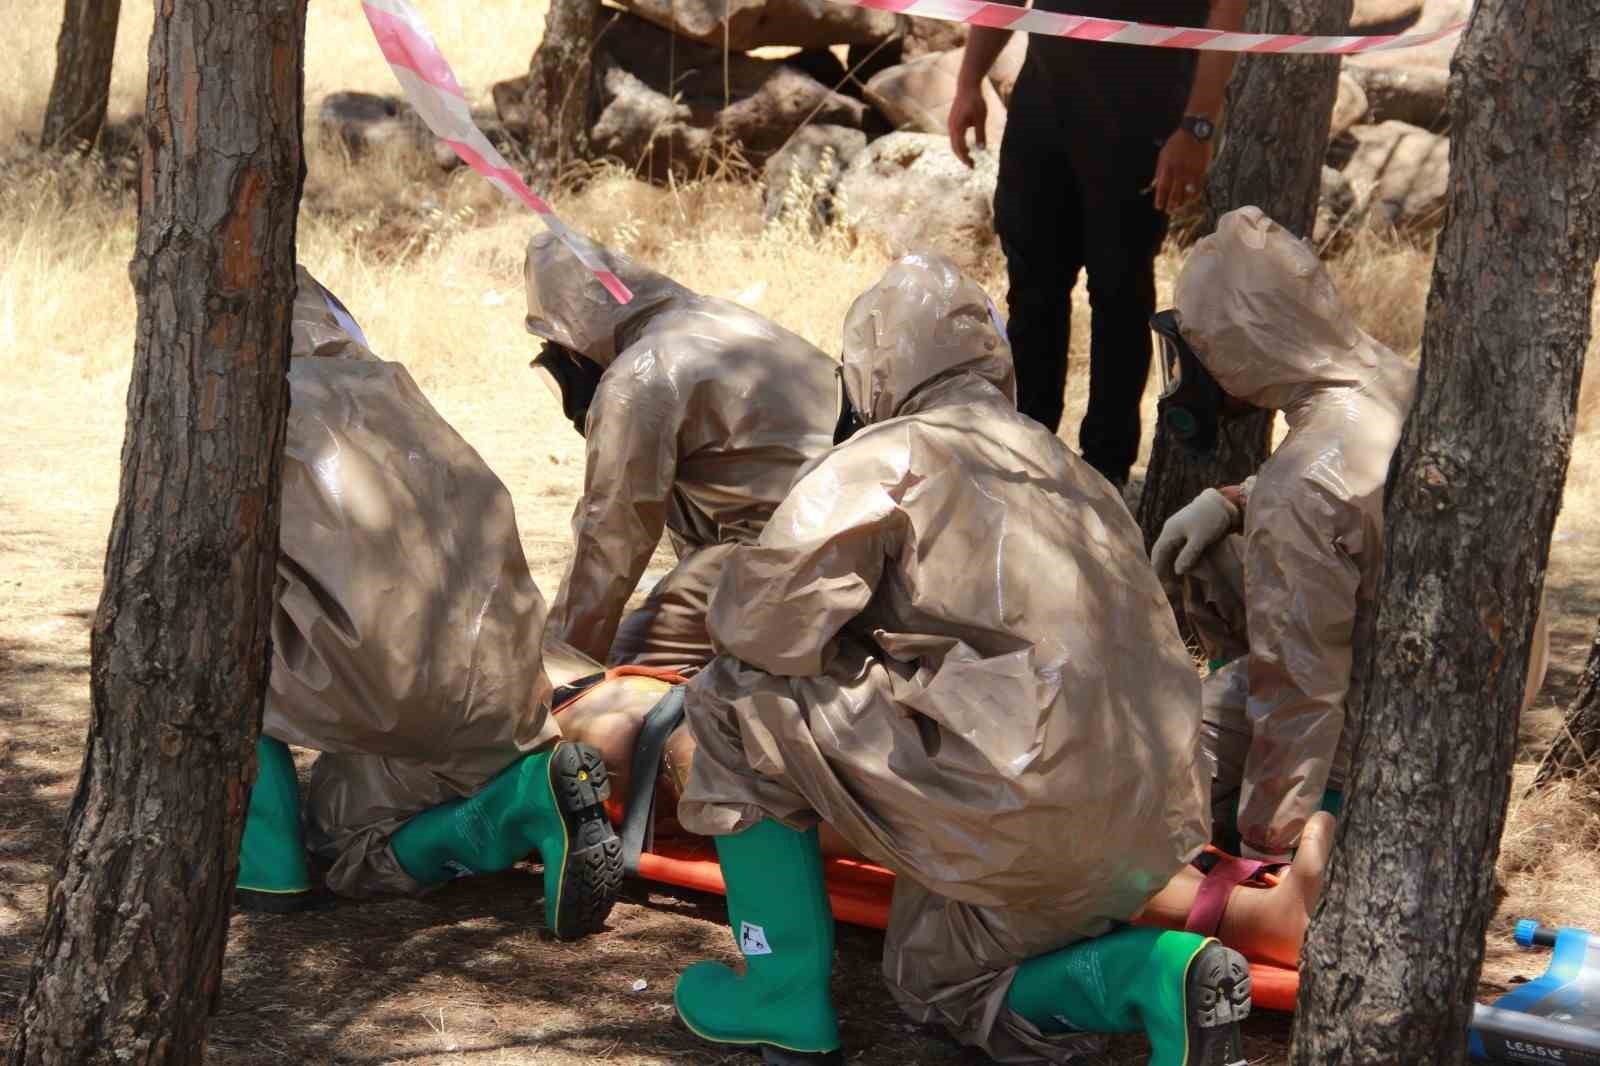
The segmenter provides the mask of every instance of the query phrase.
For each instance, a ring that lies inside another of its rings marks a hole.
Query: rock
[[[1418,21],[1423,11],[1423,0],[1355,0],[1349,31],[1356,34],[1374,34],[1403,32]]]
[[[361,92],[336,92],[325,97],[318,110],[318,122],[325,134],[337,138],[355,157],[367,151],[384,147],[403,146],[431,152],[435,138],[407,102],[400,98]]]
[[[673,30],[682,38],[738,53],[765,46],[827,47],[838,44],[874,43],[900,34],[903,21],[893,13],[821,0],[619,0],[622,6],[657,25]]]
[[[809,125],[801,129],[787,145],[768,159],[763,169],[764,197],[764,218],[770,222],[782,216],[788,207],[809,207],[815,222],[821,224],[831,220],[834,194],[845,170],[866,147],[868,138],[862,131],[845,127]]]
[[[1363,121],[1368,113],[1368,102],[1366,94],[1357,80],[1342,72],[1338,82],[1337,94],[1332,113],[1330,125],[1330,140],[1338,139],[1353,126]]]
[[[1443,132],[1448,130],[1449,121],[1447,101],[1448,67],[1441,67],[1392,63],[1374,64],[1364,61],[1358,65],[1347,59],[1343,69],[1362,87],[1369,104],[1369,121],[1397,120],[1426,129]]]
[[[977,168],[968,169],[955,157],[944,135],[899,131],[872,142],[851,162],[838,186],[844,209],[862,232],[878,237],[897,255],[920,249],[933,249],[948,255],[965,269],[978,270],[997,243],[994,232],[992,203],[997,173],[997,154],[992,152],[976,156]]]
[[[1418,48],[1353,55],[1344,60],[1342,69],[1361,85],[1369,100],[1369,122],[1382,122],[1393,119],[1439,132],[1448,131],[1447,90],[1450,62],[1460,38],[1459,34]],[[1423,33],[1441,29],[1468,18],[1473,0],[1425,0],[1421,15],[1408,32]]]
[[[968,39],[968,28],[965,24],[929,18],[908,18],[903,37],[903,53],[906,60],[914,59],[924,55],[952,50],[960,50]],[[1025,34],[1016,34],[1017,38]]]
[[[880,73],[867,83],[864,92],[867,101],[874,106],[898,129],[934,134],[946,135],[949,112],[956,94],[957,78],[964,53],[958,50],[926,55]],[[1006,120],[1006,108],[994,86],[985,80],[981,86],[988,108],[986,127],[987,146],[998,151]]]
[[[867,110],[862,102],[837,93],[788,63],[736,54],[729,56],[725,74],[722,50],[671,39],[671,34],[641,19],[624,15],[603,37],[595,52],[597,112],[590,136],[591,148],[598,157],[610,157],[662,180],[670,169],[680,174],[693,173],[715,159],[724,146],[736,147],[746,161],[759,166],[805,123],[860,128]]]
[[[1408,230],[1438,226],[1442,220],[1448,190],[1449,138],[1392,119],[1377,125],[1353,127],[1349,132],[1357,147],[1343,171],[1360,206],[1366,225]]]
[[[1354,220],[1352,216],[1358,207],[1358,198],[1350,181],[1343,173],[1325,165],[1322,170],[1319,200],[1313,238],[1314,242],[1319,248],[1325,245],[1341,230],[1347,230]]]
[[[1009,107],[1012,91],[1019,76],[1026,56],[1028,35],[1024,33],[1014,33],[989,72],[989,80],[995,87],[1002,101]]]

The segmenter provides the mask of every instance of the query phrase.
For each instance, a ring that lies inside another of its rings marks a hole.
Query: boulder
[[[903,57],[908,60],[929,54],[961,49],[968,39],[968,27],[964,24],[942,20],[912,17],[905,20],[907,24],[903,32]]]
[[[1012,91],[1023,66],[1027,51],[1028,34],[1018,32],[1013,34],[1011,39],[1000,53],[989,73],[989,79],[996,89],[1002,101],[1009,106]]]
[[[1364,120],[1369,110],[1367,97],[1359,82],[1347,74],[1341,73],[1339,78],[1337,92],[1330,123],[1330,140],[1338,139],[1352,127]]]
[[[991,152],[977,157],[977,168],[967,168],[954,155],[944,135],[898,131],[870,143],[850,164],[839,184],[839,194],[860,232],[881,239],[895,256],[920,249],[934,249],[951,257],[964,269],[979,270],[996,245],[992,205],[997,173],[997,155]]]
[[[683,175],[699,171],[727,147],[734,147],[749,163],[760,165],[806,123],[860,128],[867,109],[861,101],[836,93],[790,63],[736,54],[727,57],[726,73],[721,50],[678,40],[675,47],[668,32],[640,19],[622,15],[597,46],[594,64],[598,100],[590,140],[592,151],[664,180],[669,169]]]
[[[431,152],[435,138],[409,104],[398,97],[351,91],[333,93],[324,98],[318,110],[318,122],[324,134],[337,139],[355,156],[374,149],[395,146],[403,146]]]
[[[1402,32],[1417,23],[1423,12],[1423,0],[1355,0],[1350,25],[1350,32],[1358,34],[1378,34]]]
[[[1434,227],[1441,223],[1448,192],[1449,138],[1392,119],[1376,125],[1353,127],[1349,132],[1357,145],[1342,174],[1350,183],[1366,225],[1406,230]]]
[[[902,19],[893,13],[822,0],[618,0],[623,7],[661,27],[675,31],[682,38],[738,53],[765,46],[827,47],[838,44],[874,43],[898,35],[903,29]]]
[[[785,146],[767,160],[763,170],[765,220],[771,222],[792,208],[809,209],[815,224],[831,222],[834,193],[845,170],[868,145],[865,132],[847,127],[808,125],[795,134]]]
[[[954,100],[963,51],[958,50],[928,54],[882,72],[865,84],[865,99],[878,109],[896,129],[945,135],[950,108]],[[986,127],[987,146],[998,152],[1006,118],[1006,108],[994,86],[985,80],[981,88],[988,107]]]
[[[1459,34],[1418,48],[1353,55],[1343,61],[1343,70],[1359,83],[1367,95],[1370,108],[1368,122],[1380,122],[1393,119],[1439,132],[1448,130],[1447,91],[1450,62],[1460,38]],[[1420,17],[1407,32],[1422,33],[1438,30],[1469,17],[1473,0],[1425,0]]]

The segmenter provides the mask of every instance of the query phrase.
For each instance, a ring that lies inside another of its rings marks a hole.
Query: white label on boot
[[[772,955],[773,951],[768,943],[763,927],[746,922],[741,920],[740,927],[739,946],[743,955],[748,956]]]

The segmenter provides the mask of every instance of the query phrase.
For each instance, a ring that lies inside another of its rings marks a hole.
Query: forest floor
[[[7,402],[0,406],[0,1046],[10,1040],[81,760],[88,711],[88,641],[116,489],[135,310],[126,275],[136,220],[128,187],[87,168],[55,168],[30,157],[18,136],[36,122],[49,80],[55,12],[43,9],[23,22],[21,64],[0,75],[0,367]],[[221,1006],[211,1028],[212,1061],[228,1063],[734,1063],[749,1057],[697,1043],[672,1019],[671,983],[689,959],[735,956],[720,899],[630,885],[605,935],[571,946],[543,934],[538,876],[525,866],[504,875],[456,883],[425,899],[342,905],[313,915],[233,917]],[[350,307],[382,356],[405,363],[432,401],[509,486],[530,566],[547,599],[555,593],[569,546],[567,524],[582,482],[582,444],[526,367],[533,352],[523,329],[522,248],[537,224],[505,205],[469,172],[446,177],[404,155],[351,162],[326,147],[314,147],[301,227],[301,260]],[[845,308],[886,264],[882,251],[835,230],[819,236],[761,224],[758,193],[748,185],[708,182],[664,191],[609,170],[557,203],[574,224],[707,292],[741,300],[834,353]],[[1489,998],[1545,964],[1510,947],[1510,926],[1519,916],[1600,929],[1600,815],[1565,789],[1525,802],[1517,789],[1498,866],[1504,899],[1492,929],[1482,991]],[[1550,676],[1523,729],[1519,784],[1548,743],[1582,668],[1600,608],[1600,495],[1592,488],[1600,451],[1595,390],[1587,390],[1547,582],[1553,631]],[[899,1014],[879,980],[880,934],[841,926],[834,988],[852,1061],[886,1066],[984,1061]],[[1329,264],[1365,329],[1412,358],[1419,342],[1431,251],[1409,244],[1364,239]],[[543,20],[537,4],[496,0],[440,16],[435,28],[472,94],[481,100],[491,80],[523,70]],[[345,88],[393,91],[354,6],[312,6],[307,114],[323,93]],[[127,3],[112,114],[125,116],[140,104],[149,3]],[[1289,1020],[1258,1013],[1246,1027],[1252,1063],[1282,1061]],[[1086,301],[1077,294],[1067,427],[1075,426],[1085,400]],[[1141,1063],[1143,1041],[1122,1038],[1097,1063]],[[996,260],[982,280],[1003,308],[1004,266]],[[1182,253],[1171,249],[1159,264],[1163,299]]]

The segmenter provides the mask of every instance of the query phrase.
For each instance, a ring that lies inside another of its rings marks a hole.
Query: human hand
[[[1244,500],[1243,487],[1240,485],[1221,486],[1218,490],[1224,498],[1235,506],[1242,509],[1244,506]]]
[[[951,105],[947,122],[947,128],[953,152],[961,162],[970,168],[974,165],[966,141],[966,130],[973,129],[977,148],[987,148],[986,139],[987,105],[984,99],[981,82],[969,85],[958,80],[956,95]]]
[[[1155,197],[1154,206],[1163,213],[1172,213],[1197,197],[1211,159],[1211,145],[1209,141],[1200,141],[1181,127],[1170,135],[1158,156],[1154,186]]]
[[[1216,489],[1206,489],[1189,504],[1172,515],[1166,522],[1151,551],[1151,560],[1158,577],[1165,583],[1189,572],[1205,551],[1231,531],[1239,517],[1239,510]]]

